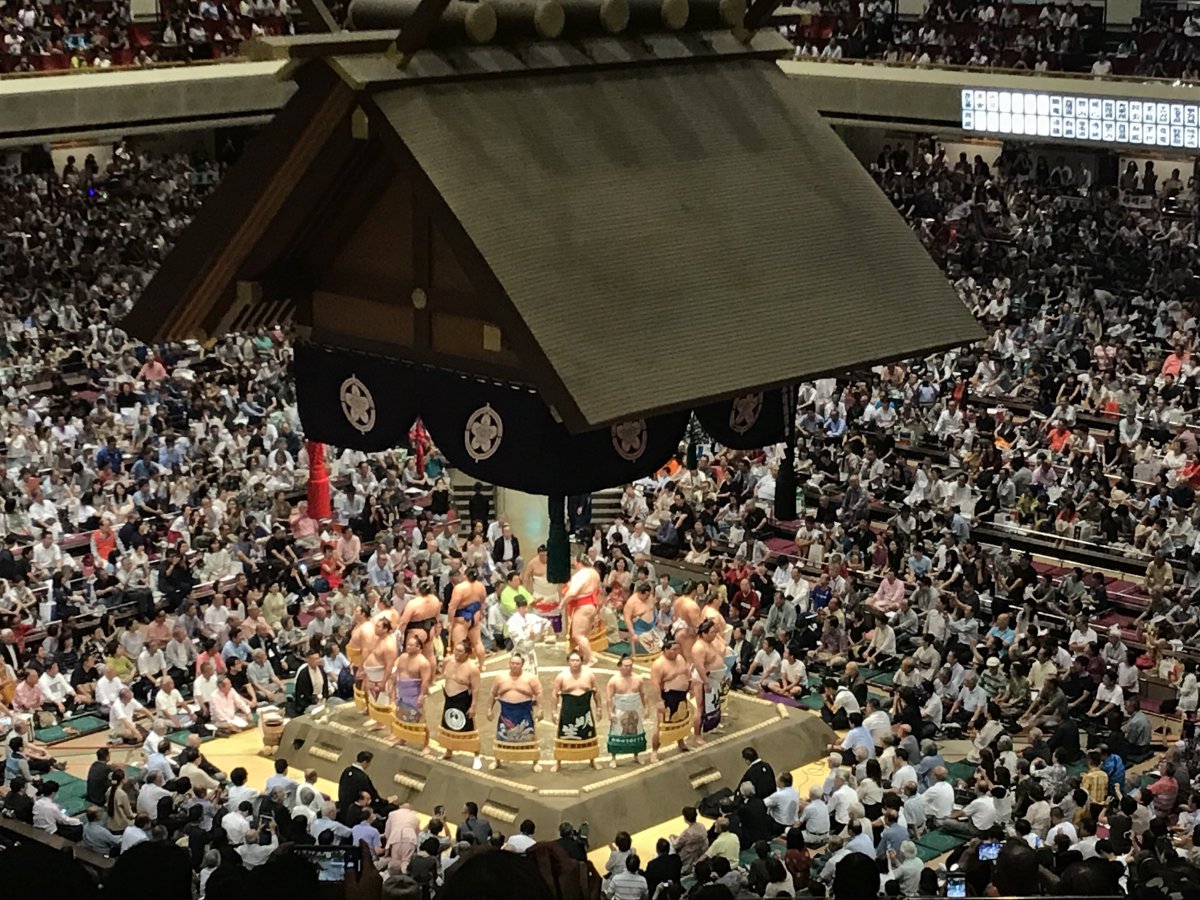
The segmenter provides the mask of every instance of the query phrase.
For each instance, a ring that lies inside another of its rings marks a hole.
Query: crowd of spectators
[[[1039,71],[1069,71],[1104,77],[1112,75],[1200,80],[1200,49],[1194,39],[1200,35],[1200,16],[1193,11],[1144,11],[1130,29],[1108,29],[1102,6],[1084,2],[1039,3],[991,2],[972,3],[930,2],[919,19],[897,19],[892,3],[881,0],[853,3],[845,2],[799,4],[810,16],[785,23],[782,30],[796,44],[796,59],[869,59],[923,66],[962,66]]]
[[[686,811],[687,831],[642,857],[618,834],[605,888],[616,898],[640,896],[650,869],[681,874],[661,880],[700,898],[713,887],[774,897],[862,876],[906,895],[930,893],[917,843],[929,829],[971,838],[955,857],[975,889],[1027,894],[1062,880],[1158,877],[1192,852],[1198,682],[1190,648],[1199,629],[1200,543],[1194,498],[1200,466],[1196,433],[1195,227],[1190,219],[1122,203],[1128,194],[1165,198],[1185,191],[1176,172],[1160,186],[1150,166],[1115,186],[1009,149],[995,162],[953,160],[926,141],[913,153],[887,147],[871,169],[988,331],[980,345],[801,385],[796,464],[805,505],[798,524],[774,518],[780,447],[748,455],[706,447],[623,491],[619,519],[593,527],[582,502],[571,517],[606,586],[605,618],[617,638],[631,594],[651,592],[664,630],[677,592],[690,592],[722,625],[734,686],[809,705],[846,734],[830,748],[828,777],[801,797],[787,773],[765,775],[755,759],[710,830]],[[104,171],[93,161],[2,176],[0,191],[0,365],[4,369],[4,468],[0,472],[0,721],[5,733],[4,805],[9,815],[104,852],[184,838],[198,879],[228,863],[254,869],[285,844],[361,836],[400,873],[428,878],[465,842],[389,840],[390,818],[416,816],[365,787],[327,798],[281,769],[261,790],[206,763],[201,738],[249,727],[256,707],[283,705],[297,673],[293,710],[347,691],[345,637],[367,613],[405,601],[425,578],[444,596],[472,565],[498,586],[512,542],[478,493],[463,524],[455,511],[440,454],[416,431],[417,453],[330,452],[334,518],[318,523],[302,501],[308,455],[295,410],[287,335],[269,331],[151,349],[127,338],[118,323],[220,172],[204,160],[152,159],[121,144]],[[68,728],[81,709],[105,715],[109,740],[142,747],[146,763],[134,777],[99,756],[82,818],[62,815],[53,782],[61,762],[33,733],[55,720]],[[968,740],[973,769],[954,776],[943,747]],[[526,823],[499,846],[527,853],[540,823]],[[657,572],[655,557],[695,571],[691,586]],[[1172,739],[1160,748],[1148,712],[1169,717]],[[1150,680],[1172,689],[1171,706],[1142,697]],[[1088,560],[1059,570],[1034,561],[1039,557]],[[996,860],[980,860],[979,843],[1003,842]],[[1018,870],[1042,880],[997,884]],[[1158,761],[1148,782],[1136,766]],[[166,737],[190,730],[182,749]]]
[[[1,73],[141,66],[218,58],[237,54],[241,41],[258,36],[294,33],[299,10],[284,0],[241,0],[182,2],[162,5],[166,12],[160,22],[133,22],[128,0],[45,2],[41,0],[9,0],[0,7]]]
[[[920,20],[900,21],[893,16],[891,3],[875,0],[857,9],[823,9],[811,22],[789,27],[788,33],[796,43],[796,59],[872,59],[921,65],[957,65],[1027,69],[1038,71],[1076,68],[1082,60],[1087,36],[1103,33],[1102,24],[1097,22],[1093,7],[1072,5],[978,4],[930,3]]]
[[[1092,172],[1011,148],[992,163],[950,159],[929,141],[915,151],[887,147],[871,169],[988,331],[979,345],[801,387],[797,466],[807,507],[790,541],[771,517],[781,454],[700,456],[626,489],[618,521],[585,534],[609,592],[608,627],[620,637],[621,608],[632,590],[652,592],[665,630],[677,591],[686,591],[725,625],[734,686],[792,702],[805,699],[847,737],[831,748],[829,779],[806,799],[782,781],[775,789],[742,784],[724,824],[745,850],[793,825],[824,850],[806,877],[832,884],[841,858],[860,849],[895,872],[914,852],[899,845],[929,828],[970,837],[968,878],[987,880],[975,854],[979,841],[1019,840],[1041,861],[1023,894],[1076,876],[1079,861],[1114,893],[1125,869],[1107,863],[1190,856],[1198,666],[1189,652],[1200,629],[1194,595],[1200,583],[1196,496],[1200,459],[1193,423],[1196,407],[1195,224],[1179,205],[1191,191],[1175,169],[1161,183],[1152,163],[1125,171],[1118,184],[1094,184]],[[674,586],[639,557],[646,550],[696,568],[696,583]],[[952,777],[938,741],[969,740],[972,774]],[[929,894],[914,867],[901,892]],[[1006,857],[1027,865],[1027,850],[1004,850]]]

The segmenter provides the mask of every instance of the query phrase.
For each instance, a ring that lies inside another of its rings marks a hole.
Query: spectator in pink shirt
[[[21,712],[36,712],[41,710],[46,702],[45,696],[40,686],[37,673],[33,668],[26,670],[15,688],[14,703],[14,709]]]
[[[1157,817],[1166,817],[1173,811],[1180,787],[1175,779],[1175,765],[1171,762],[1165,762],[1160,769],[1160,777],[1149,785],[1147,789],[1152,796],[1152,809]]]
[[[1039,454],[1039,464],[1034,470],[1031,480],[1032,484],[1043,489],[1048,489],[1056,484],[1058,479],[1057,472],[1048,458],[1043,454]]]
[[[307,502],[302,500],[297,505],[296,509],[289,518],[289,522],[293,536],[296,542],[307,549],[312,549],[317,547],[320,541],[317,533],[319,525],[315,519],[308,515]]]
[[[1161,366],[1160,374],[1164,376],[1171,375],[1178,379],[1180,375],[1183,364],[1188,358],[1189,354],[1186,348],[1182,345],[1177,347],[1169,354],[1165,357]]]
[[[233,689],[232,682],[227,676],[220,680],[218,689],[209,699],[209,711],[212,724],[223,732],[240,732],[250,727],[249,721],[252,714],[249,704]],[[240,716],[242,717],[240,721],[235,721]]]
[[[138,374],[139,379],[152,383],[159,382],[167,377],[167,372],[166,368],[157,354],[149,357],[140,370]]]
[[[905,583],[897,577],[895,571],[889,568],[885,572],[873,597],[867,604],[869,608],[883,615],[893,612],[899,608],[900,602],[905,597]]]

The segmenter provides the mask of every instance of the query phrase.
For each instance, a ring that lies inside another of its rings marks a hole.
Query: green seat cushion
[[[166,738],[171,742],[180,746],[186,746],[188,737],[193,733],[186,728],[166,734]],[[209,741],[216,737],[216,733],[206,733],[200,735],[201,743]]]
[[[922,862],[929,862],[942,855],[945,851],[941,851],[920,845],[917,846],[918,856]]]
[[[935,829],[921,836],[918,842],[919,847],[934,851],[936,856],[945,853],[965,843],[967,838],[959,835],[950,833],[939,829]]]
[[[978,764],[962,761],[957,762],[949,763],[946,768],[950,779],[953,782],[959,779],[967,779],[973,776]]]
[[[58,803],[65,811],[67,815],[75,816],[83,812],[88,805],[86,798],[86,780],[62,772],[54,771],[44,776],[44,780],[52,782],[60,786],[56,798]]]
[[[40,741],[47,744],[55,744],[81,736],[95,733],[104,730],[108,727],[107,722],[98,717],[89,715],[76,718],[63,720],[60,724],[36,730],[35,737]],[[72,734],[65,731],[67,727],[75,729],[79,734]]]

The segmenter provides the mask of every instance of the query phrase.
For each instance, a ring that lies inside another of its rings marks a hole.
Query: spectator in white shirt
[[[221,819],[220,826],[226,833],[232,846],[236,847],[240,846],[245,842],[247,834],[250,830],[250,818],[253,812],[253,804],[249,801],[242,801],[235,810],[229,812]]]
[[[173,629],[172,638],[167,644],[164,650],[164,656],[169,674],[175,679],[186,679],[194,669],[197,652],[194,644],[187,636],[183,628],[178,626]]]
[[[167,666],[163,651],[156,641],[151,640],[147,642],[138,655],[136,663],[139,678],[136,684],[139,688],[141,696],[148,700],[157,688],[160,680],[166,674]]]
[[[757,694],[760,684],[778,681],[782,658],[780,652],[780,641],[773,635],[765,638],[763,646],[756,654],[746,672],[744,691]]]
[[[143,739],[143,733],[135,721],[138,716],[149,716],[144,706],[134,698],[132,692],[127,688],[123,688],[120,692],[118,700],[111,705],[109,719],[110,728],[114,734],[129,743],[140,744]]]
[[[799,809],[799,793],[793,785],[793,779],[791,773],[785,772],[778,777],[778,789],[764,799],[764,803],[773,821],[776,834],[782,834],[795,824]]]
[[[135,845],[150,840],[149,831],[151,827],[152,818],[140,812],[136,817],[133,824],[126,827],[122,833],[120,851],[122,855]]]
[[[1104,673],[1101,684],[1097,688],[1092,704],[1085,714],[1086,718],[1098,724],[1105,724],[1111,713],[1123,711],[1124,705],[1124,698],[1122,688],[1116,684],[1116,671],[1110,667]]]
[[[792,566],[788,577],[781,590],[784,597],[794,605],[798,613],[803,614],[808,612],[810,607],[810,586],[799,566]]]
[[[166,755],[170,752],[171,744],[167,739],[163,738],[157,744],[155,751],[148,756],[145,769],[147,773],[157,773],[161,775],[163,784],[175,777],[175,771]]]
[[[827,842],[830,829],[830,816],[829,809],[822,796],[822,786],[814,784],[810,786],[808,798],[800,812],[797,824],[808,846],[818,846]]]
[[[632,555],[636,557],[638,554],[649,555],[651,547],[651,537],[645,530],[645,526],[643,522],[639,520],[634,523],[634,527],[627,540],[626,545]]]
[[[173,678],[168,675],[162,679],[158,690],[155,695],[155,708],[158,715],[167,719],[173,725],[178,728],[187,728],[193,723],[194,719],[182,695],[176,687]]]
[[[118,701],[121,692],[125,687],[124,683],[117,675],[114,667],[108,664],[104,671],[104,675],[97,681],[94,696],[96,702],[104,713],[108,711],[114,703]]]
[[[879,700],[872,696],[868,696],[865,708],[866,714],[863,720],[863,725],[870,733],[877,747],[882,746],[884,738],[891,733],[891,721],[887,712],[880,708]]]
[[[1046,833],[1044,843],[1052,848],[1056,846],[1058,834],[1065,834],[1070,844],[1077,843],[1078,835],[1074,824],[1067,819],[1061,807],[1056,805],[1051,807],[1050,814],[1051,826]]]
[[[216,692],[219,686],[219,679],[215,671],[215,664],[210,660],[206,660],[201,667],[201,672],[193,684],[193,698],[207,714],[207,706],[210,699]]]
[[[764,682],[766,690],[778,694],[795,698],[802,696],[808,692],[808,675],[804,662],[796,657],[790,644],[784,647],[783,661],[780,663],[778,679]]]
[[[313,616],[306,629],[306,635],[310,640],[315,637],[324,639],[332,635],[334,628],[334,623],[327,615],[325,608],[321,606],[314,607]]]
[[[951,784],[947,781],[948,773],[945,767],[939,766],[933,769],[931,773],[932,784],[922,793],[927,818],[932,818],[941,821],[950,817],[954,807],[954,790]]]
[[[851,818],[851,809],[858,801],[857,793],[850,783],[849,770],[845,768],[840,768],[833,773],[834,789],[828,802],[828,807],[832,821],[831,828],[840,833],[848,825]]]
[[[49,530],[44,530],[38,543],[34,545],[32,555],[32,577],[40,580],[47,579],[61,568],[63,559],[61,550],[55,541],[55,535]]]
[[[1068,649],[1073,654],[1087,653],[1091,644],[1098,642],[1098,635],[1090,625],[1085,615],[1080,615],[1075,622],[1075,626],[1068,640]]]
[[[75,841],[82,839],[83,827],[81,820],[65,815],[57,803],[58,786],[54,781],[44,780],[39,790],[39,796],[33,805],[33,826],[52,835],[59,834],[65,838]]]
[[[891,786],[893,790],[901,791],[908,782],[917,782],[918,778],[915,768],[909,761],[907,748],[897,747],[894,752],[895,764],[891,780]]]
[[[61,715],[74,708],[77,703],[85,702],[86,698],[74,691],[65,675],[60,672],[58,662],[52,661],[38,679],[39,685],[46,700],[55,705]]]
[[[157,770],[153,771],[147,770],[145,781],[138,792],[136,807],[137,812],[150,816],[152,821],[158,819],[158,805],[160,800],[171,796],[171,792],[163,786],[165,780],[161,771]]]
[[[231,807],[236,808],[244,801],[254,801],[260,795],[258,790],[248,785],[248,771],[243,767],[236,767],[230,771],[230,785],[228,789],[228,802]]]
[[[979,837],[989,834],[996,825],[996,810],[993,798],[989,795],[990,787],[982,782],[976,785],[976,797],[961,810],[939,821],[939,826],[942,830],[974,837]]]
[[[229,618],[229,610],[225,604],[225,599],[223,595],[217,593],[213,598],[212,602],[206,610],[203,617],[204,625],[204,634],[208,637],[215,639],[225,627]]]
[[[640,872],[640,859],[636,853],[630,853],[625,860],[624,871],[618,871],[605,880],[604,890],[605,896],[609,900],[648,900],[648,884],[646,879]]]
[[[531,819],[525,819],[520,824],[518,833],[509,837],[502,849],[522,855],[538,841],[534,838],[535,824]]]

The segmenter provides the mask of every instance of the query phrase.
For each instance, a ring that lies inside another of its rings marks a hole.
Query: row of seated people
[[[0,21],[0,32],[5,52],[0,59],[0,72],[30,72],[69,69],[126,67],[209,59],[235,55],[241,42],[255,37],[293,33],[292,10],[265,3],[254,5],[244,1],[240,7],[209,4],[213,12],[200,8],[158,24],[132,23],[97,14],[77,24],[48,12],[38,16],[34,25],[24,25],[20,15]]]

